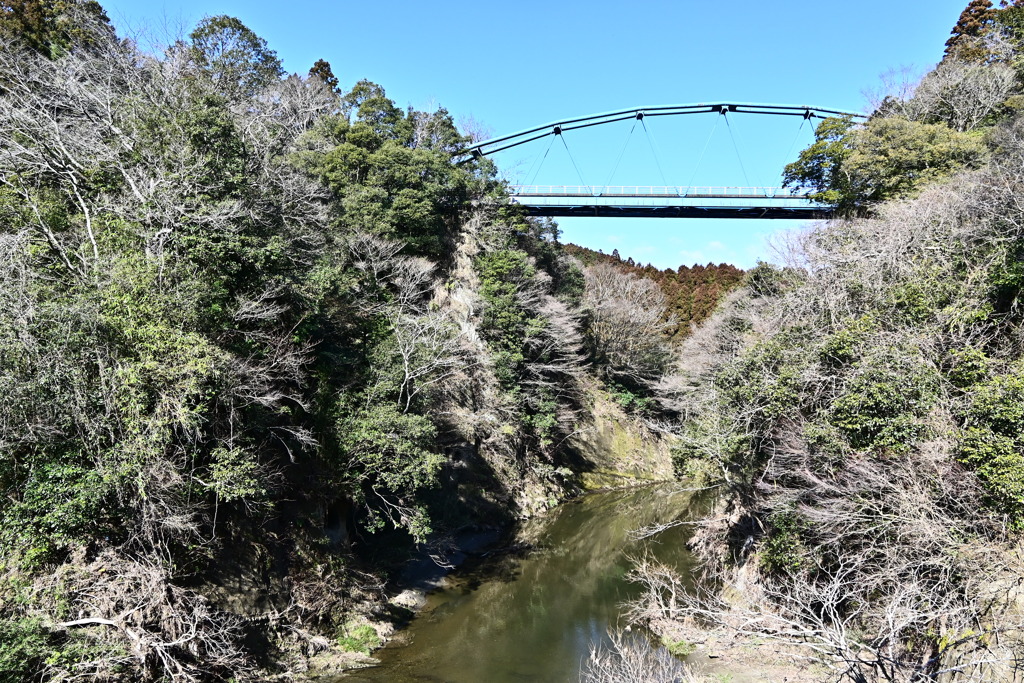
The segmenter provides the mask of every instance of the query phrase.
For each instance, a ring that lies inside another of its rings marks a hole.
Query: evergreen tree
[[[974,53],[978,50],[974,46],[979,38],[983,37],[990,28],[996,16],[991,0],[971,0],[967,7],[963,10],[946,43],[945,57],[956,54],[962,58],[975,59],[980,56]]]
[[[208,71],[222,93],[233,99],[251,97],[284,74],[281,62],[274,51],[269,48],[265,40],[257,35],[236,18],[224,15],[204,18],[190,35],[196,60]]]
[[[309,76],[319,78],[334,92],[340,94],[339,81],[333,72],[329,62],[322,59],[318,59],[309,71]]]
[[[0,0],[0,40],[20,40],[33,50],[47,57],[55,58],[65,53],[77,45],[88,45],[95,37],[90,30],[90,24],[97,24],[111,31],[109,19],[100,5],[93,0]]]

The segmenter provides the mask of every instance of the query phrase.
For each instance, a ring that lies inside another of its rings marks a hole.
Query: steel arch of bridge
[[[463,150],[462,155],[484,156],[498,152],[552,135],[560,135],[568,131],[632,119],[642,119],[646,117],[715,113],[721,114],[734,113],[785,116],[799,116],[805,119],[838,117],[849,117],[857,119],[867,119],[866,115],[860,113],[806,105],[789,105],[742,103],[723,103],[709,104],[669,105],[626,109],[553,122],[507,135],[494,138],[468,146]]]
[[[755,219],[795,218],[800,219],[820,219],[832,217],[832,208],[814,201],[808,196],[781,188],[737,187],[637,187],[631,188],[600,186],[513,186],[508,188],[513,201],[523,206],[529,215],[557,217],[583,216],[600,217],[750,218]],[[470,145],[460,153],[463,161],[492,154],[550,136],[559,136],[568,131],[633,119],[642,122],[645,117],[699,114],[751,114],[800,117],[806,120],[839,116],[862,120],[868,117],[859,113],[805,105],[782,105],[743,103],[715,103],[632,108],[554,122]]]

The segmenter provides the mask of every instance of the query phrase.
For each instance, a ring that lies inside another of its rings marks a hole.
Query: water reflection
[[[624,580],[630,565],[628,558],[648,551],[687,574],[693,560],[684,545],[691,528],[687,525],[673,528],[649,539],[634,542],[628,533],[642,526],[698,517],[705,501],[676,487],[664,486],[594,494],[561,506],[543,518],[525,524],[517,536],[535,549],[525,554],[496,557],[456,576],[449,587],[430,596],[426,609],[412,623],[402,639],[407,645],[390,645],[378,653],[381,666],[357,672],[342,680],[399,682],[440,681],[447,683],[575,681],[592,643],[605,640],[607,628],[619,620],[621,603],[635,596],[637,588]]]

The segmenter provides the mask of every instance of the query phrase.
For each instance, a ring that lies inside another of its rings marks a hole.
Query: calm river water
[[[447,587],[430,595],[426,606],[399,639],[376,653],[380,666],[349,673],[342,681],[408,683],[424,681],[454,683],[575,682],[592,644],[606,640],[607,630],[621,621],[621,603],[635,596],[638,588],[624,579],[632,557],[648,552],[688,573],[694,559],[684,547],[690,526],[675,527],[647,540],[633,541],[629,532],[645,525],[697,518],[704,507],[704,501],[676,486],[658,486],[591,494],[558,507],[540,519],[530,521],[519,530],[518,538],[535,549],[519,556],[499,556],[450,576]]]

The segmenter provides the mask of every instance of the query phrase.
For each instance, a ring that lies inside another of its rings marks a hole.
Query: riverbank
[[[661,544],[633,538],[631,533],[639,527],[699,516],[705,501],[672,485],[657,486],[588,494],[561,505],[546,514],[520,523],[514,535],[515,551],[475,555],[444,579],[441,586],[429,592],[417,616],[375,655],[380,665],[371,668],[347,672],[336,681],[414,681],[426,674],[452,683],[484,681],[499,683],[523,680],[561,682],[577,678],[591,646],[605,641],[608,629],[625,626],[620,605],[637,595],[637,588],[625,578],[634,556],[652,552],[686,570],[693,558],[685,548],[686,527],[673,528]]]

